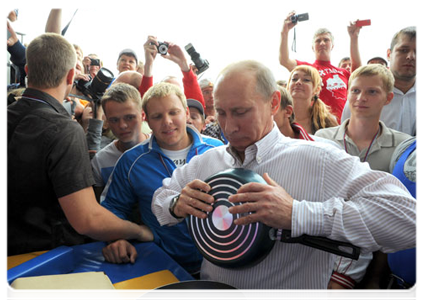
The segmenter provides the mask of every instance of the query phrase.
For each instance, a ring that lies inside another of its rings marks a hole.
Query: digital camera
[[[294,23],[300,22],[303,21],[309,20],[309,16],[308,13],[303,13],[305,14],[297,14],[293,16],[291,16],[291,22]]]
[[[169,44],[164,42],[158,42],[157,48],[159,53],[162,55],[166,55],[168,51]]]
[[[90,65],[93,66],[100,66],[100,61],[99,59],[91,58],[90,57],[91,62]]]
[[[187,45],[186,44],[185,49],[190,56],[192,61],[195,65],[195,66],[198,70],[197,75],[198,75],[203,72],[209,68],[209,62],[206,60],[202,59],[199,53],[197,52],[196,51],[192,44],[191,43]]]
[[[93,79],[89,81],[87,81],[80,79],[76,82],[76,88],[86,96],[95,101],[100,100],[103,95],[110,84],[113,80],[114,76],[112,72],[105,68],[101,68]]]

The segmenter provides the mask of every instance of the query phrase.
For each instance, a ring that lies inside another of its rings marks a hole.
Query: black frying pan
[[[228,212],[229,207],[239,205],[243,203],[232,203],[227,200],[230,195],[236,194],[238,189],[244,184],[251,182],[257,182],[267,184],[261,176],[251,170],[236,168],[220,172],[205,180],[212,188],[209,194],[214,197],[213,211],[209,213],[206,219],[201,219],[193,216],[189,217],[189,229],[192,237],[197,247],[204,257],[211,262],[222,267],[231,268],[238,268],[252,265],[261,261],[270,251],[274,245],[276,240],[287,243],[298,243],[349,258],[358,259],[361,250],[349,243],[335,241],[327,238],[304,235],[299,237],[292,238],[289,230],[277,230],[258,222],[242,226],[237,226],[232,222],[243,215],[234,215]]]
[[[193,300],[247,300],[247,297],[239,290],[229,285],[220,282],[201,280],[197,280],[193,281],[186,281],[169,284],[158,288],[144,294],[137,298],[136,300]]]

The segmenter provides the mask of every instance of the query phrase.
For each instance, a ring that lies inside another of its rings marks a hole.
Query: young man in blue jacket
[[[161,186],[163,179],[170,177],[175,169],[189,162],[191,158],[217,146],[223,145],[221,141],[201,135],[186,123],[189,116],[186,99],[179,87],[168,83],[159,83],[149,89],[143,98],[142,106],[146,115],[146,119],[152,131],[151,138],[125,152],[118,161],[111,177],[106,197],[102,205],[123,219],[129,219],[134,206],[138,203],[142,222],[150,228],[154,235],[154,242],[164,249],[168,254],[191,274],[198,272],[201,266],[202,256],[198,251],[190,237],[186,222],[182,222],[176,226],[169,227],[160,225],[151,210],[151,203],[154,192]],[[115,263],[133,262],[137,256],[135,248],[128,241],[120,240],[104,248],[103,253],[107,261]]]

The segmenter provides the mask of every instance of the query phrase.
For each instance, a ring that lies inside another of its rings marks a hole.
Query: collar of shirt
[[[301,139],[310,141],[314,141],[314,140],[306,131],[300,124],[294,122],[294,123],[291,124],[291,126],[295,133],[298,134],[298,139]]]
[[[187,124],[186,130],[193,140],[192,139],[191,149],[195,149],[204,143],[201,134],[191,125]],[[151,134],[150,139],[147,139],[149,144],[148,147],[151,150],[157,151],[163,154],[163,152],[158,144],[154,134]]]
[[[405,94],[400,90],[394,86],[393,90],[394,94],[404,95],[408,95],[416,92],[416,83],[414,83],[414,84]]]
[[[46,104],[50,106],[57,112],[69,116],[69,114],[59,100],[46,93],[36,89],[32,88],[28,88],[23,92],[23,97],[33,98],[46,102]]]
[[[394,140],[394,135],[391,129],[390,129],[381,121],[379,121],[379,125],[381,129],[379,135],[373,144],[368,154],[372,153],[379,150],[384,147],[391,147],[395,146]],[[349,122],[349,119],[347,119],[339,126],[337,131],[334,137],[339,143],[343,143],[345,129]],[[354,147],[355,151],[358,156],[358,150],[355,144],[351,138],[347,135],[345,135],[346,142],[348,143],[348,147]],[[363,150],[363,151],[367,151],[367,148]]]
[[[315,60],[314,64],[318,65],[327,66],[332,66],[331,61]]]
[[[252,162],[255,161],[260,164],[269,152],[273,149],[275,144],[282,138],[286,138],[280,133],[279,127],[278,129],[275,122],[271,131],[261,139],[255,143],[249,146],[245,150],[245,157],[243,163],[240,159],[235,149],[233,149],[229,143],[226,149],[229,154],[233,157],[235,161],[235,165],[238,167],[245,167]]]

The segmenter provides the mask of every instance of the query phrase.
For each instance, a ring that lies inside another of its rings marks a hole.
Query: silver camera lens
[[[164,43],[160,44],[159,44],[158,48],[158,52],[163,55],[166,55],[168,50],[168,45]]]

